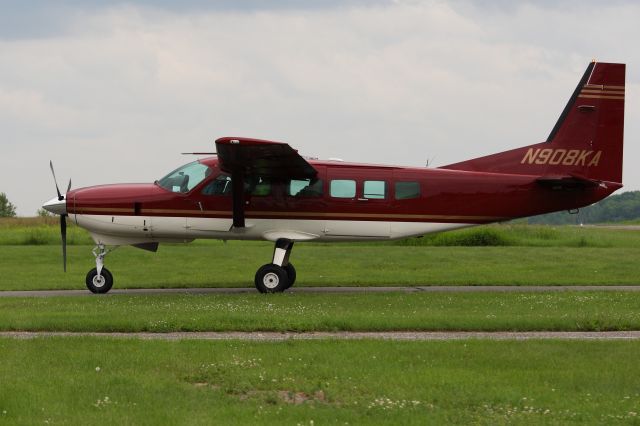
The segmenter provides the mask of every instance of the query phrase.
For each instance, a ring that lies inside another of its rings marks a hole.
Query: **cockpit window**
[[[158,185],[172,192],[187,193],[205,179],[211,173],[211,169],[207,166],[197,161],[183,166],[172,172],[158,181]]]
[[[204,187],[202,191],[202,195],[230,195],[232,190],[231,177],[224,174],[220,174],[217,178],[213,180]]]

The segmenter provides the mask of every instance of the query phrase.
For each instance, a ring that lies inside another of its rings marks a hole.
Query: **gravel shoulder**
[[[592,332],[550,332],[546,331],[536,332],[469,332],[465,331],[451,332],[305,332],[301,333],[289,332],[190,332],[152,333],[140,332],[134,333],[58,332],[37,332],[17,331],[15,332],[0,332],[0,338],[26,339],[72,337],[89,337],[121,339],[164,340],[172,341],[183,340],[229,340],[262,341],[317,340],[325,339],[350,340],[372,339],[377,340],[410,341],[432,341],[477,339],[488,340],[547,340],[551,339],[572,340],[640,340],[640,331]]]

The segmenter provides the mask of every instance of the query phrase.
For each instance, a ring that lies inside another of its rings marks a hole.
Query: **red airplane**
[[[71,190],[61,195],[56,182],[58,196],[43,205],[45,209],[60,215],[64,265],[66,271],[66,217],[70,216],[77,225],[88,230],[95,242],[96,267],[86,276],[86,285],[93,293],[107,293],[113,285],[113,275],[103,266],[108,247],[126,245],[156,251],[160,242],[187,242],[199,238],[230,240],[268,240],[276,243],[271,262],[259,268],[255,276],[255,286],[261,292],[282,292],[294,284],[297,273],[289,258],[295,241],[391,240],[587,206],[604,198],[622,187],[622,177],[625,64],[591,62],[545,142],[437,168],[415,168],[307,160],[285,143],[237,137],[224,137],[216,140],[217,155],[184,165],[154,183],[104,185]]]

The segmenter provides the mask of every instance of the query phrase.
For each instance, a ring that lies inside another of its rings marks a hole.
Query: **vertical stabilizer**
[[[598,181],[622,183],[625,76],[625,64],[591,62],[545,142],[442,167],[447,169],[536,175],[543,176],[569,176]]]

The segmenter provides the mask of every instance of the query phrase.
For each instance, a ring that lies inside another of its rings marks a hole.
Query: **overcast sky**
[[[191,1],[21,1],[0,2],[0,190],[17,206],[19,215],[34,215],[40,204],[56,195],[47,162],[53,159],[61,188],[71,176],[74,187],[117,182],[151,182],[188,160],[180,151],[214,151],[213,141],[220,136],[247,136],[288,142],[304,155],[341,158],[352,161],[422,166],[430,159],[435,166],[544,141],[590,60],[627,63],[624,190],[640,190],[640,169],[633,161],[640,157],[640,48],[640,3],[631,1],[413,1]]]

